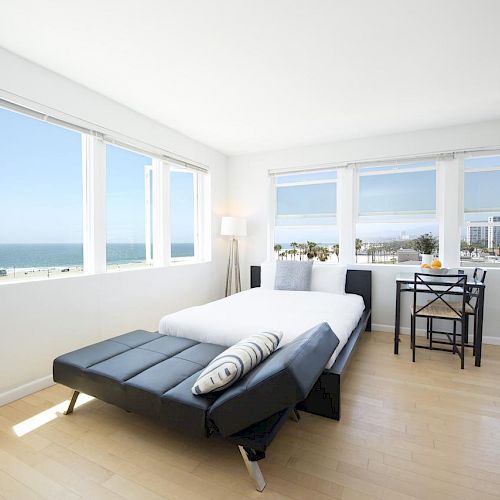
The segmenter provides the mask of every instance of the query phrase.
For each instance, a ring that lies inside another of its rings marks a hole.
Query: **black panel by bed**
[[[356,349],[363,332],[371,330],[371,300],[372,278],[371,271],[352,269],[347,271],[345,292],[362,296],[365,305],[365,309],[357,325],[350,335],[346,344],[338,355],[332,367],[324,370],[307,398],[298,405],[298,409],[334,419],[339,420],[341,412],[341,386],[351,359]],[[261,282],[261,266],[251,266],[251,288],[259,287]]]

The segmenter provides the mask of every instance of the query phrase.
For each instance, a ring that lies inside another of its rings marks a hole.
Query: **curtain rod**
[[[273,176],[317,172],[336,169],[345,168],[352,166],[370,166],[368,165],[386,166],[403,165],[403,164],[429,160],[440,160],[451,159],[458,155],[463,153],[466,157],[488,155],[500,155],[500,146],[486,146],[479,148],[467,148],[456,150],[451,150],[428,153],[411,156],[406,155],[378,158],[350,161],[335,163],[326,163],[300,166],[288,168],[272,169],[268,169],[268,175]]]
[[[41,108],[47,108],[39,103],[32,102],[17,96],[22,102],[27,101],[29,105],[19,104],[14,102],[0,97],[0,107],[55,125],[99,138],[108,143],[169,162],[173,163],[184,168],[199,171],[203,173],[208,173],[209,169],[206,165],[187,159],[158,147],[132,138],[121,133],[106,129],[98,125],[92,124],[76,118],[76,120],[88,126],[78,125],[71,121],[58,118],[48,113],[38,111],[30,107],[30,105]],[[58,114],[69,117],[70,115],[57,111]],[[4,94],[9,92],[1,91]]]

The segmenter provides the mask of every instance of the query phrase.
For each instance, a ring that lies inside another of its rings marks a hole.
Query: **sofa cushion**
[[[54,381],[134,412],[159,418],[170,423],[177,424],[199,434],[206,434],[206,412],[214,398],[202,399],[185,410],[186,398],[191,398],[192,375],[196,378],[212,359],[225,350],[225,347],[206,343],[202,344],[186,338],[174,337],[143,331],[136,331],[74,351],[59,357],[53,362]],[[187,379],[191,385],[185,385]]]

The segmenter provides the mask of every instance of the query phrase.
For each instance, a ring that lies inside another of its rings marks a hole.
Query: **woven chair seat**
[[[461,310],[462,304],[456,302],[454,303],[450,303],[450,306],[453,306],[453,309],[447,306],[446,304],[434,302],[425,306],[421,310],[417,305],[417,311],[416,316],[428,317],[443,318],[454,319],[461,320]],[[466,314],[474,314],[473,308],[467,303],[465,308]],[[411,314],[414,315],[415,313],[413,306],[411,308]]]
[[[465,305],[465,313],[469,315],[474,315],[475,311],[474,307],[467,303]],[[461,302],[451,301],[453,302],[449,302],[449,303],[455,310],[460,311],[462,306]]]

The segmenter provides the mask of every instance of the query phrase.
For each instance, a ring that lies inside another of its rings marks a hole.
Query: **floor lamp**
[[[227,271],[225,293],[226,297],[234,293],[237,293],[241,291],[241,284],[239,258],[238,243],[237,237],[246,236],[247,230],[246,219],[237,217],[222,217],[221,228],[221,236],[230,236],[231,238],[229,250],[229,255]]]

